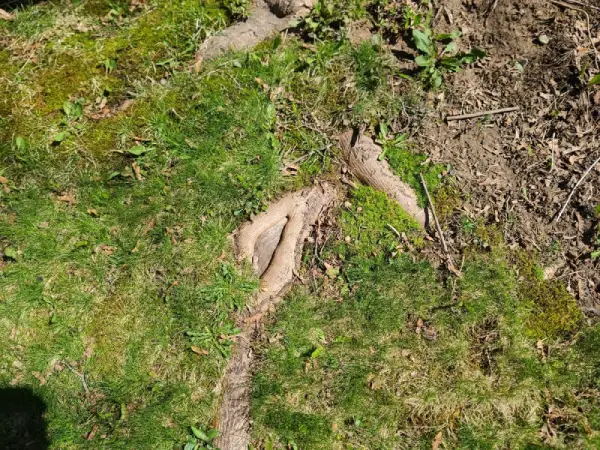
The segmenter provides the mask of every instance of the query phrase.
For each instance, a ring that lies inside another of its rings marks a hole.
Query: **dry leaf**
[[[7,185],[8,183],[8,179],[3,176],[0,176],[0,184]]]
[[[0,8],[0,19],[7,20],[12,20],[14,19],[14,15]]]
[[[439,447],[442,441],[442,431],[438,432],[434,439],[432,443],[432,450],[438,450]]]
[[[199,355],[208,355],[209,353],[207,350],[199,348],[200,347],[192,346],[191,349],[193,352]]]
[[[42,222],[38,224],[38,228],[43,229],[45,229],[49,227],[49,223],[47,222]]]
[[[117,248],[106,245],[102,245],[97,249],[106,255],[111,255],[115,253],[116,249]]]
[[[85,438],[87,439],[85,440],[92,440],[95,436],[97,432],[98,428],[98,425],[96,424],[95,423],[92,427],[91,431],[89,432]]]
[[[417,326],[415,332],[418,334],[420,334],[423,326],[423,321],[420,317],[417,321]]]
[[[300,169],[301,168],[297,165],[293,163],[287,163],[281,171],[282,176],[293,176],[297,175]]]
[[[137,162],[133,162],[132,165],[133,170],[138,181],[142,181],[143,179],[141,174],[141,170]]]
[[[97,217],[99,215],[97,210],[93,208],[89,208],[88,207],[87,212],[89,215]]]
[[[59,196],[56,198],[60,201],[67,203],[71,206],[77,203],[76,200],[71,194],[67,193],[62,193],[64,194]]]

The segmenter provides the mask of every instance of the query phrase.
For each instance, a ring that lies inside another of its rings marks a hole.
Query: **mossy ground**
[[[28,386],[45,401],[50,448],[179,448],[192,438],[189,426],[212,427],[219,383],[235,330],[232,318],[258,286],[255,277],[235,264],[228,234],[280,192],[309,184],[317,177],[337,179],[339,155],[334,136],[349,127],[364,125],[375,137],[382,124],[419,108],[423,97],[419,84],[407,78],[379,37],[353,44],[344,35],[346,19],[365,17],[368,9],[361,1],[337,6],[322,1],[296,37],[274,38],[248,54],[229,54],[204,66],[197,75],[189,71],[198,42],[233,19],[232,2],[148,1],[136,8],[128,1],[43,2],[18,11],[14,21],[0,23],[0,237],[0,347],[0,386]],[[320,256],[335,265],[327,281],[294,290],[272,329],[274,347],[265,349],[253,400],[256,443],[296,443],[299,448],[429,446],[439,430],[448,446],[534,445],[545,411],[561,411],[547,420],[558,430],[556,445],[591,445],[600,421],[596,404],[598,363],[592,352],[599,333],[577,321],[558,322],[542,358],[531,316],[539,303],[519,297],[521,279],[508,267],[505,257],[478,246],[466,262],[464,279],[447,283],[418,253],[428,248],[424,236],[398,205],[368,187],[359,186],[338,211],[339,238],[330,239]],[[454,216],[460,201],[444,168],[431,164],[409,142],[386,152],[391,167],[425,199],[418,175],[422,171],[442,219]],[[475,235],[496,247],[495,234],[473,228]],[[287,166],[298,166],[298,176],[286,176]],[[422,333],[436,331],[437,340],[428,341]],[[424,321],[421,334],[414,333],[419,319]],[[78,373],[85,375],[87,392]]]

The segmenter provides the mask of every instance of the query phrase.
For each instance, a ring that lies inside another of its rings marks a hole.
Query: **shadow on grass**
[[[46,432],[46,424],[44,418],[46,406],[42,399],[27,388],[19,387],[0,388],[0,449],[7,450],[15,450],[28,449],[43,450],[48,449],[48,442]]]
[[[25,7],[30,6],[37,3],[41,3],[42,0],[0,0],[0,8],[9,11],[19,9]]]

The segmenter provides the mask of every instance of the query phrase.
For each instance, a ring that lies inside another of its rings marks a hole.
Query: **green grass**
[[[429,263],[404,255],[378,239],[364,239],[362,244],[349,248],[345,240],[331,243],[331,249],[347,248],[349,254],[339,276],[331,283],[331,271],[317,277],[311,288],[299,286],[289,295],[268,332],[268,344],[261,348],[261,362],[254,380],[253,411],[255,444],[287,448],[429,448],[440,431],[444,448],[589,448],[598,444],[593,424],[598,422],[600,388],[596,376],[600,359],[588,351],[600,334],[600,327],[593,327],[576,336],[572,347],[548,339],[542,351],[530,333],[531,304],[520,301],[517,276],[497,253],[474,254],[465,262],[463,278],[443,284]],[[343,229],[360,226],[366,219],[342,210],[340,220]],[[354,196],[352,210],[362,206],[365,217],[374,217],[372,199]],[[540,431],[547,420],[555,435],[542,435]],[[559,411],[548,420],[546,414],[549,409]],[[369,249],[386,257],[366,254]],[[398,231],[410,231],[406,225]]]
[[[44,401],[51,448],[180,448],[191,439],[190,425],[207,430],[213,426],[219,384],[236,332],[233,316],[259,286],[254,276],[236,263],[228,235],[280,193],[310,184],[316,179],[338,180],[340,155],[335,135],[362,124],[372,134],[401,114],[418,117],[424,96],[420,86],[402,74],[400,66],[379,38],[352,45],[345,37],[344,24],[367,14],[367,5],[322,2],[300,27],[300,35],[269,40],[250,53],[228,54],[193,73],[189,69],[198,43],[242,14],[246,2],[149,1],[137,9],[123,1],[73,0],[72,6],[53,0],[19,10],[14,21],[0,23],[0,124],[0,335],[0,386],[28,386]],[[538,446],[544,413],[553,407],[549,425],[558,431],[546,445],[591,447],[595,443],[586,430],[600,428],[597,379],[600,366],[594,350],[600,335],[596,328],[585,328],[565,287],[534,282],[532,290],[508,266],[495,233],[484,226],[473,231],[472,241],[486,242],[468,254],[464,278],[454,283],[445,280],[418,255],[430,248],[415,223],[394,202],[369,187],[358,186],[338,208],[329,244],[312,258],[323,273],[308,286],[295,288],[270,330],[271,344],[263,349],[253,400],[256,443],[298,444],[298,448],[428,448],[440,430],[446,447]],[[418,175],[423,172],[442,219],[452,216],[460,199],[440,166],[422,164],[427,158],[409,143],[386,151],[391,167],[424,198]],[[538,310],[549,311],[554,327],[550,336],[539,334]],[[419,318],[439,336],[432,342],[415,332]],[[281,175],[285,164],[299,165],[297,177]],[[535,344],[540,337],[547,346],[545,362]]]

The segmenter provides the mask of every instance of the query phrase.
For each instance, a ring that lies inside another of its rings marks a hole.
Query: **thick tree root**
[[[242,329],[224,375],[223,386],[224,391],[219,410],[218,427],[220,435],[216,443],[221,450],[246,450],[250,442],[249,404],[251,388],[251,368],[254,357],[251,342],[261,317],[276,305],[292,284],[295,270],[300,266],[303,245],[319,215],[332,203],[336,195],[335,190],[329,185],[323,184],[299,192],[286,195],[270,206],[266,212],[260,214],[252,221],[242,226],[236,235],[236,244],[239,258],[249,260],[260,277],[261,286],[260,290],[250,303],[248,310],[239,320],[239,325]]]
[[[340,137],[340,144],[350,171],[364,183],[384,192],[391,198],[397,201],[403,209],[413,217],[421,226],[425,227],[427,220],[425,210],[418,205],[416,194],[411,187],[400,180],[392,171],[387,161],[378,159],[382,149],[369,137],[361,135],[353,142],[353,132],[347,132]]]
[[[249,50],[262,41],[289,27],[291,21],[307,15],[315,5],[315,0],[258,0],[249,17],[245,22],[239,22],[212,36],[202,43],[196,54],[196,65],[200,64],[204,60],[216,58],[230,50],[237,51]]]

